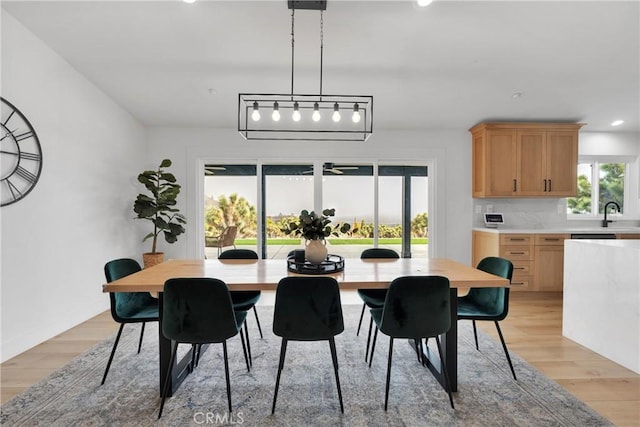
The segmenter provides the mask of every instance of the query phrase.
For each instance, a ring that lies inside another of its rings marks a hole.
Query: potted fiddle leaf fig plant
[[[153,225],[153,230],[143,238],[143,242],[152,238],[151,252],[142,254],[145,268],[162,262],[165,254],[157,251],[158,236],[162,233],[166,242],[171,244],[177,241],[179,235],[185,232],[186,219],[176,207],[177,197],[180,192],[181,186],[177,184],[175,176],[165,170],[172,165],[171,159],[163,159],[157,170],[148,170],[138,174],[138,181],[145,186],[148,194],[139,194],[135,200],[133,209],[137,215],[137,219],[144,219],[150,221]]]
[[[306,239],[305,244],[305,256],[307,260],[313,263],[320,263],[326,259],[328,252],[326,248],[326,242],[325,238],[333,235],[337,236],[341,233],[347,233],[351,228],[350,224],[346,223],[331,225],[331,217],[335,216],[335,209],[324,209],[320,215],[312,211],[302,210],[297,222],[290,222],[280,230],[287,235],[301,236]]]

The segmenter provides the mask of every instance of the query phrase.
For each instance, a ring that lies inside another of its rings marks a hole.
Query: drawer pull
[[[557,238],[544,238],[545,241],[558,241],[561,239]]]
[[[514,267],[514,270],[525,270],[525,267]]]
[[[511,285],[525,285],[525,283],[523,282],[511,282]]]
[[[525,238],[509,238],[509,241],[525,241]]]
[[[523,255],[526,253],[524,252],[520,252],[510,251],[509,253],[513,255]]]

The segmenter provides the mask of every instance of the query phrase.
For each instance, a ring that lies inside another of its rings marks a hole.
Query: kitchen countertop
[[[640,227],[581,227],[560,227],[538,228],[496,228],[474,227],[473,230],[491,233],[504,234],[582,234],[586,233],[593,234],[607,234],[611,233],[616,234],[640,234]]]

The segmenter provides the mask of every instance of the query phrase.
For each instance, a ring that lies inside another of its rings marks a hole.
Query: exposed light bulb
[[[359,105],[356,103],[353,108],[352,121],[355,123],[359,123],[361,119],[361,116],[359,110]]]
[[[339,111],[339,107],[338,103],[335,103],[334,106],[334,111],[332,117],[332,118],[334,122],[338,122],[341,120],[341,116]]]
[[[280,119],[279,105],[277,101],[275,102],[274,103],[272,117],[273,121],[279,121]]]
[[[321,116],[319,110],[319,105],[316,101],[316,103],[314,103],[314,110],[312,116],[312,120],[316,122],[318,122],[321,118]]]
[[[260,116],[259,107],[257,101],[254,101],[253,106],[253,111],[251,116],[253,121],[258,121],[260,120]]]
[[[299,111],[299,106],[297,102],[294,102],[293,109],[292,117],[293,121],[298,122],[301,120],[301,115]]]

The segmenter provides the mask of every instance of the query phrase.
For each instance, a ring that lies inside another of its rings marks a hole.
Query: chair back
[[[393,280],[389,286],[383,310],[380,329],[385,334],[395,338],[423,338],[436,336],[449,331],[451,324],[450,301],[450,287],[448,278],[441,276],[403,276]]]
[[[273,329],[274,335],[293,340],[305,341],[324,340],[336,336],[344,331],[343,316],[338,282],[333,277],[313,277],[286,277],[280,280],[277,288],[274,311]]]
[[[391,249],[383,248],[370,248],[364,250],[361,254],[360,259],[375,258],[383,258],[398,259],[400,255],[395,251]]]
[[[238,230],[237,226],[229,226],[224,229],[220,237],[219,242],[219,246],[222,247],[233,246]]]
[[[466,298],[473,303],[483,308],[483,314],[494,316],[493,320],[503,320],[508,314],[509,287],[502,287],[500,288],[471,288]],[[513,264],[508,259],[497,257],[486,257],[479,262],[477,269],[508,279],[511,282],[513,271]]]
[[[111,313],[114,320],[121,323],[131,319],[139,313],[146,307],[157,305],[157,301],[147,293],[141,292],[111,292],[110,297]],[[126,258],[122,258],[107,262],[104,267],[104,271],[107,282],[111,282],[132,274],[142,270],[138,262],[132,259]]]
[[[221,253],[219,256],[219,259],[245,259],[258,260],[259,258],[258,254],[254,251],[249,249],[231,249]]]
[[[164,285],[163,296],[162,330],[164,337],[182,343],[218,343],[238,334],[238,329],[227,284],[220,280],[211,278],[174,278],[166,281]]]

